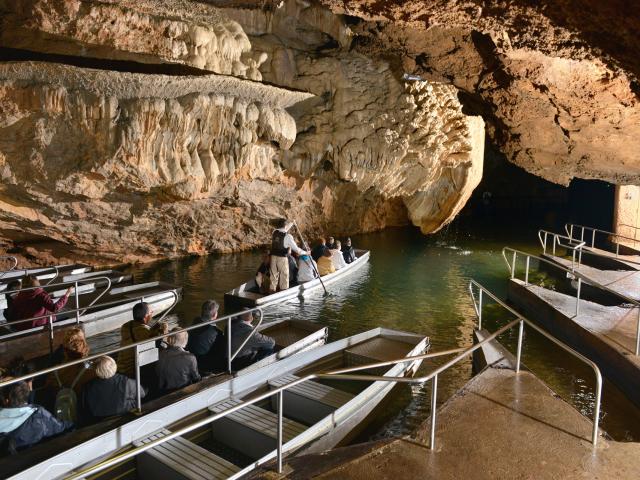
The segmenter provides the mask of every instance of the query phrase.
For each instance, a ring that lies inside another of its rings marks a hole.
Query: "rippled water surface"
[[[328,326],[332,340],[379,326],[407,330],[429,336],[433,351],[471,345],[473,328],[476,321],[468,290],[469,279],[473,278],[505,298],[508,273],[501,254],[502,247],[506,245],[538,253],[534,231],[521,233],[492,231],[470,235],[453,229],[436,236],[426,237],[410,227],[354,237],[354,246],[372,250],[370,263],[344,282],[329,287],[331,295],[325,298],[320,294],[303,302],[298,300],[269,308],[266,313],[266,321],[284,318],[297,318],[316,321]],[[258,251],[227,255],[216,255],[149,264],[133,268],[136,281],[161,280],[183,286],[184,299],[174,312],[181,323],[188,324],[198,312],[203,299],[213,298],[222,303],[225,292],[252,277],[261,259]],[[564,398],[586,414],[590,414],[593,407],[593,374],[589,369],[533,332],[526,331],[523,362]],[[386,411],[388,416],[367,435],[374,436],[410,433],[427,417],[429,409],[429,386],[396,388]],[[602,414],[603,426],[615,439],[640,440],[640,415],[614,388],[606,383]],[[439,378],[439,402],[443,402],[471,377],[471,361],[459,362]],[[485,327],[493,331],[511,319],[499,308],[489,306],[485,318]],[[513,351],[515,330],[500,339]],[[421,371],[428,372],[435,363],[425,362]]]

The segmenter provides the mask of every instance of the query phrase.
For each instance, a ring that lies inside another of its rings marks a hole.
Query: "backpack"
[[[59,378],[57,371],[54,373],[60,389],[56,395],[54,411],[57,419],[63,421],[68,422],[77,423],[77,396],[74,390],[75,386],[89,366],[89,364],[85,362],[82,369],[79,372],[73,381],[70,387],[63,387],[62,383]]]

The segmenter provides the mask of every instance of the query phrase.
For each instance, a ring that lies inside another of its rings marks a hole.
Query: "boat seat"
[[[241,468],[231,463],[201,447],[181,437],[177,437],[169,441],[155,447],[140,454],[136,457],[138,478],[142,480],[155,480],[159,479],[176,480],[192,480],[225,479],[239,472]],[[169,434],[169,430],[163,429],[143,439],[134,442],[134,446],[138,447]]]
[[[277,448],[277,414],[255,405],[250,405],[212,423],[212,435],[214,439],[254,459],[259,459]],[[287,442],[306,430],[306,426],[287,418],[283,416],[283,443]],[[239,404],[241,400],[227,400],[209,407],[210,411],[214,414],[220,413]]]
[[[283,406],[284,404],[284,414],[288,417],[310,425],[319,421],[353,399],[355,395],[314,381],[307,381],[296,385],[284,391]],[[300,378],[292,374],[268,381],[270,388],[278,388],[299,379]],[[273,395],[271,402],[275,403],[277,397]]]

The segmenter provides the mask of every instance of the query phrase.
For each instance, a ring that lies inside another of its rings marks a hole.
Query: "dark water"
[[[503,298],[506,294],[508,272],[500,253],[504,245],[534,252],[539,252],[534,231],[489,231],[472,235],[453,228],[435,236],[425,237],[413,228],[402,228],[354,237],[354,246],[372,250],[371,262],[353,277],[339,285],[329,287],[332,295],[325,299],[321,294],[302,302],[298,300],[266,310],[266,319],[295,318],[317,321],[329,327],[332,340],[379,326],[394,328],[420,333],[430,337],[433,351],[472,345],[472,333],[476,320],[468,289],[469,280],[473,278]],[[184,286],[184,299],[174,312],[181,323],[185,324],[198,314],[203,299],[213,298],[222,303],[224,293],[252,277],[261,259],[258,251],[227,255],[214,255],[143,265],[132,269],[137,281],[160,280]],[[590,369],[534,332],[526,331],[523,356],[524,364],[540,377],[553,389],[582,412],[590,416],[593,406],[593,375]],[[427,385],[397,388],[386,410],[385,423],[370,435],[376,436],[411,433],[429,413],[429,389]],[[602,409],[602,427],[617,440],[640,440],[640,413],[610,385],[606,383]],[[439,402],[445,401],[472,376],[470,358],[449,369],[439,379]],[[493,331],[511,320],[502,309],[489,306],[485,313],[485,328]],[[514,352],[516,330],[512,330],[500,339]],[[421,370],[427,372],[438,363],[426,361]]]

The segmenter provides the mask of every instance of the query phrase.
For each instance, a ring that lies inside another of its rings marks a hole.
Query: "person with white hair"
[[[346,267],[346,263],[343,256],[341,248],[341,241],[335,241],[334,248],[330,248],[331,255],[332,261],[334,265],[336,270]]]
[[[168,347],[160,350],[159,357],[155,367],[157,384],[157,387],[160,393],[166,393],[186,386],[201,380],[195,355],[185,350],[188,340],[188,332],[178,327],[174,327],[164,341]]]
[[[136,381],[124,375],[117,372],[117,365],[115,360],[108,356],[101,356],[94,362],[95,378],[84,386],[81,399],[83,412],[91,419],[96,420],[111,416],[120,415],[137,408]],[[146,396],[147,390],[141,386],[141,399]]]

